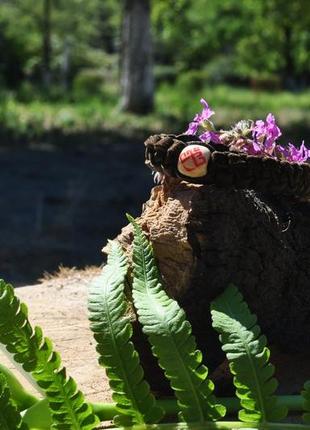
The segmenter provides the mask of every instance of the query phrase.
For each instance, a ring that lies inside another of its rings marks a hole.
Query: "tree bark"
[[[122,97],[121,106],[123,110],[140,114],[147,113],[153,109],[153,93],[154,87],[152,67],[152,45],[150,23],[150,0],[125,0],[122,31],[121,66],[121,85]]]
[[[206,362],[212,371],[225,360],[216,334],[211,326],[210,303],[217,296],[231,283],[235,284],[240,290],[252,311],[256,314],[263,333],[266,334],[270,345],[281,353],[302,354],[310,358],[310,202],[299,202],[269,195],[260,195],[248,190],[221,189],[211,186],[188,184],[175,179],[170,179],[165,184],[154,188],[149,201],[145,204],[139,222],[152,242],[166,289],[171,296],[175,298],[185,310],[190,321],[200,349],[207,352]],[[130,255],[132,236],[131,226],[126,226],[117,238]],[[150,358],[141,346],[142,355],[147,362]],[[153,381],[158,389],[158,380],[157,375]]]
[[[42,31],[42,74],[43,84],[45,88],[48,88],[51,82],[51,72],[50,68],[51,58],[51,15],[52,0],[43,0],[43,20]]]
[[[284,87],[290,90],[295,90],[295,78],[296,76],[295,71],[295,67],[293,53],[293,45],[292,41],[293,35],[293,30],[289,22],[285,25],[283,25],[283,31],[284,41],[283,54],[284,62],[283,79]]]

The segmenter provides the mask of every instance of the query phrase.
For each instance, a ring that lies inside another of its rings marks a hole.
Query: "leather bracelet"
[[[252,189],[260,192],[293,197],[297,199],[310,199],[310,164],[304,163],[300,164],[277,160],[271,157],[250,155],[240,152],[227,150],[227,146],[222,144],[204,143],[198,140],[196,136],[186,135],[169,135],[162,134],[150,136],[145,142],[146,150],[145,154],[146,164],[154,171],[192,183],[214,185],[221,188]],[[178,169],[179,157],[183,150],[192,145],[198,145],[207,148],[210,152],[206,174],[198,177],[192,177],[183,173]]]

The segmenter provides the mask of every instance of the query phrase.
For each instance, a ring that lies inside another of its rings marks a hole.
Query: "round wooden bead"
[[[179,156],[177,168],[182,175],[195,178],[204,176],[207,174],[207,170],[208,162],[210,158],[211,154],[210,150],[204,146],[198,145],[190,145],[183,149]]]

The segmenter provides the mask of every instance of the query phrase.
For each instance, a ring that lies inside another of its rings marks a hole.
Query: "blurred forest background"
[[[143,164],[143,140],[152,132],[181,132],[199,109],[199,99],[204,96],[216,112],[215,122],[218,127],[226,127],[243,118],[264,119],[268,112],[274,113],[286,137],[298,145],[304,139],[309,144],[310,125],[310,1],[305,0],[9,0],[0,0],[0,189],[6,211],[0,215],[1,242],[0,269],[9,279],[19,282],[31,281],[45,269],[52,270],[61,262],[71,265],[98,264],[101,260],[99,250],[107,238],[116,234],[124,223],[123,213],[127,210],[137,214],[141,203],[147,198],[152,181]]]

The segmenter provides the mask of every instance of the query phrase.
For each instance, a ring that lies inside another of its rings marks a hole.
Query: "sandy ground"
[[[74,378],[89,401],[112,401],[104,369],[100,368],[97,362],[97,354],[95,350],[95,342],[90,331],[87,316],[87,286],[94,275],[98,273],[98,269],[91,269],[81,272],[68,269],[60,272],[59,276],[44,280],[40,285],[27,286],[16,289],[16,295],[29,306],[29,318],[32,324],[41,326],[45,335],[53,340],[55,348],[61,355],[63,363],[68,373]],[[9,368],[14,369],[14,365],[8,361],[7,357],[0,351],[0,362],[9,366]],[[35,393],[34,388],[21,376],[20,378],[31,391]]]

